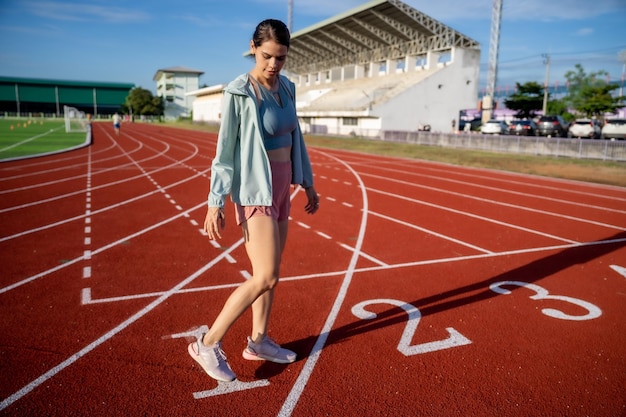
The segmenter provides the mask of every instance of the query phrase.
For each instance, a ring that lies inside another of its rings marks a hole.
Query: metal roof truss
[[[285,69],[296,74],[303,74],[327,70],[346,65],[363,64],[426,54],[430,51],[445,51],[454,47],[471,48],[479,48],[479,43],[473,40],[398,0],[388,0],[383,2],[373,1],[371,7],[365,9],[361,8],[355,12],[340,16],[327,22],[296,34],[291,39],[290,56]]]

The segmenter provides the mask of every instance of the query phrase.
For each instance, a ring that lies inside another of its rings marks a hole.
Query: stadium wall
[[[435,72],[426,79],[408,88],[391,100],[376,107],[372,113],[381,119],[381,130],[395,130],[410,131],[417,130],[421,126],[429,125],[431,130],[443,132],[452,130],[452,121],[457,121],[460,109],[475,107],[477,103],[480,51],[476,50],[455,48],[452,52],[452,56],[449,62],[435,64],[444,67],[440,70]]]

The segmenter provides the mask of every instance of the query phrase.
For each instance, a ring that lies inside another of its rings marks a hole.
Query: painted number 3
[[[502,281],[490,285],[490,289],[495,292],[501,294],[510,294],[511,291],[501,287],[504,286],[517,286],[527,288],[537,293],[529,298],[533,300],[557,300],[573,304],[587,310],[587,314],[581,315],[571,315],[552,308],[545,308],[541,310],[544,315],[558,319],[577,321],[591,320],[601,316],[602,312],[598,307],[591,303],[575,298],[566,296],[550,295],[548,291],[542,287],[537,285],[519,281]]]

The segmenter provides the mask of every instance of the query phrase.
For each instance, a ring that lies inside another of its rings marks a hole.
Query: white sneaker
[[[221,342],[217,342],[212,346],[205,346],[201,339],[188,345],[188,351],[190,355],[204,370],[210,377],[219,381],[230,382],[236,379],[236,376],[228,364],[226,356],[221,346]]]
[[[296,353],[290,350],[282,348],[268,336],[265,336],[262,342],[258,344],[253,342],[250,337],[247,338],[248,344],[242,355],[244,359],[251,360],[266,360],[277,363],[291,363],[295,361],[297,356]]]

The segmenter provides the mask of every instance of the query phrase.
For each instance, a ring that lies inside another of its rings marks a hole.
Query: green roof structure
[[[27,78],[0,76],[0,112],[9,113],[32,113],[61,114],[64,106],[69,106],[94,115],[119,112],[121,107],[134,84],[105,82],[60,80]]]

